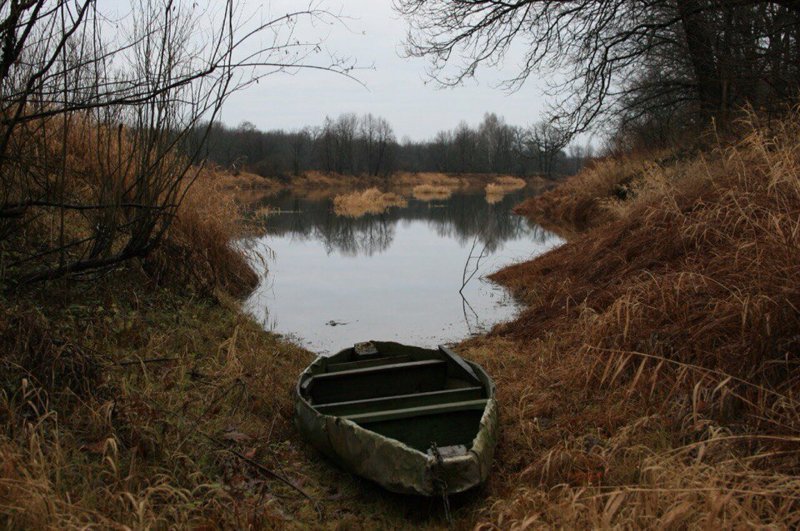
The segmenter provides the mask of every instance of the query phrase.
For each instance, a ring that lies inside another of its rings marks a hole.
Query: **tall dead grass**
[[[231,526],[263,525],[284,520],[264,504],[240,495],[226,478],[236,471],[249,478],[253,470],[234,463],[229,452],[200,435],[197,429],[225,441],[221,418],[236,422],[243,400],[263,418],[262,432],[277,426],[290,409],[287,395],[277,397],[260,386],[289,385],[277,371],[295,372],[302,357],[233,310],[228,294],[240,294],[258,281],[236,244],[238,211],[231,192],[212,170],[202,170],[193,186],[178,193],[185,196],[160,244],[141,261],[130,261],[75,282],[52,283],[0,294],[0,509],[0,525],[9,529]],[[67,168],[62,179],[67,199],[88,201],[101,192],[100,201],[118,199],[131,175],[109,173],[102,164],[115,157],[98,151],[93,141],[106,149],[129,150],[130,144],[108,141],[109,132],[88,122],[73,124],[67,142]],[[37,221],[28,225],[31,236],[15,242],[36,249],[37,241],[57,224],[57,211],[36,211]],[[67,238],[80,238],[92,218],[74,215],[64,223]],[[225,404],[220,390],[250,387]],[[205,408],[228,408],[225,416],[211,416]],[[260,380],[246,384],[244,371]]]
[[[384,500],[372,495],[368,511],[354,511],[339,499],[366,498],[366,488],[321,462],[298,441],[292,426],[291,390],[302,367],[310,361],[309,353],[267,332],[245,315],[229,294],[243,292],[257,280],[234,241],[239,232],[237,201],[227,182],[206,168],[188,190],[159,246],[147,258],[84,277],[81,282],[50,282],[15,291],[0,291],[0,475],[0,528],[15,529],[278,528],[320,526],[321,500],[327,500],[332,512],[359,523],[379,521],[394,509]],[[76,221],[65,228],[73,234],[86,227]],[[54,218],[39,218],[43,230],[54,225]],[[81,193],[83,182],[70,180],[65,184]],[[70,153],[91,157],[91,149],[70,149]]]
[[[236,246],[237,237],[241,234],[241,210],[235,194],[213,169],[203,169],[188,189],[162,244],[144,261],[145,269],[159,281],[173,284],[192,285],[199,291],[212,294],[217,288],[235,296],[242,296],[252,290],[258,282],[258,276],[250,266],[245,252]]]
[[[58,262],[102,261],[113,255],[124,255],[127,248],[158,282],[168,281],[210,294],[218,288],[238,296],[255,286],[257,278],[234,243],[238,230],[239,211],[234,198],[233,177],[217,168],[191,168],[180,182],[174,172],[188,162],[178,151],[165,153],[146,152],[131,139],[132,134],[123,127],[98,123],[90,117],[73,116],[66,131],[63,119],[44,119],[26,123],[15,131],[12,140],[19,154],[3,183],[4,204],[40,200],[44,205],[34,204],[0,221],[4,262],[0,270],[0,281],[22,277],[38,269],[53,269]],[[142,159],[154,159],[146,170],[152,173],[148,181],[139,182]],[[239,182],[251,182],[255,176],[239,175]],[[128,203],[150,205],[139,211]],[[170,226],[163,236],[160,231],[168,221]],[[122,260],[115,268],[131,265]],[[182,199],[179,209],[172,206]]]
[[[368,186],[375,186],[383,184],[384,179],[379,177],[360,175],[349,175],[332,172],[328,172],[313,170],[303,172],[300,176],[293,176],[290,181],[290,185],[293,191],[299,191],[303,192],[308,191],[352,190],[356,188]]]
[[[228,527],[273,527],[288,521],[283,511],[289,506],[313,515],[314,509],[296,491],[237,457],[235,452],[276,469],[276,461],[288,465],[298,458],[294,451],[276,444],[292,433],[290,393],[274,393],[275,388],[288,389],[306,354],[262,332],[258,325],[218,304],[203,304],[164,290],[150,290],[134,271],[131,278],[118,275],[90,285],[32,294],[31,299],[5,305],[0,313],[0,343],[5,354],[0,362],[0,521],[5,529],[81,528]]]
[[[655,178],[675,160],[675,153],[667,151],[648,153],[636,153],[596,160],[591,163],[575,177],[570,179],[555,189],[533,197],[517,207],[516,212],[528,216],[534,216],[539,221],[549,225],[556,225],[569,231],[582,231],[613,219],[613,214],[608,207],[618,200],[625,200],[634,193],[637,183],[648,182]]]
[[[209,173],[213,175],[218,184],[223,188],[245,193],[263,193],[276,192],[282,188],[283,184],[276,180],[246,171],[241,171],[233,173],[213,164],[207,163],[207,169]]]
[[[800,123],[797,115],[768,130],[752,118],[742,139],[687,160],[653,164],[643,160],[605,161],[550,193],[549,205],[563,205],[556,213],[569,221],[579,200],[569,197],[587,183],[580,200],[604,205],[602,216],[585,218],[599,224],[558,249],[529,262],[500,271],[494,278],[510,286],[531,305],[516,321],[497,329],[492,337],[467,344],[467,354],[483,362],[496,378],[506,421],[498,454],[498,476],[489,505],[478,512],[484,527],[621,527],[796,526],[800,520],[800,408],[797,366],[800,361],[800,181]],[[628,183],[633,193],[614,199],[607,197],[610,183],[621,182],[614,169],[624,178],[641,175]]]

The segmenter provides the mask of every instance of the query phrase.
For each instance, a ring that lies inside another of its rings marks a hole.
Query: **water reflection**
[[[394,239],[396,225],[400,222],[424,221],[439,237],[454,238],[463,245],[470,244],[476,235],[489,252],[496,252],[506,240],[519,238],[524,232],[540,244],[552,236],[537,225],[531,225],[521,216],[510,215],[511,209],[529,195],[524,190],[506,195],[501,201],[490,204],[482,194],[455,194],[448,199],[428,202],[410,198],[407,208],[390,208],[385,214],[367,215],[355,219],[334,214],[332,199],[308,199],[286,192],[264,199],[254,207],[275,209],[275,213],[269,217],[268,228],[270,235],[279,237],[290,236],[295,241],[319,240],[324,243],[328,253],[337,252],[348,256],[371,255],[387,250]]]
[[[268,234],[250,243],[269,248],[274,255],[262,272],[262,283],[246,304],[249,310],[271,330],[295,336],[313,350],[327,353],[365,339],[392,339],[428,346],[460,339],[486,330],[499,321],[510,319],[518,309],[515,301],[501,288],[482,277],[504,265],[534,256],[560,243],[559,238],[511,213],[511,208],[526,198],[526,191],[519,191],[491,204],[482,194],[456,193],[450,199],[428,202],[409,198],[408,206],[389,209],[386,213],[355,218],[335,215],[331,199],[309,199],[286,193],[262,200],[254,210],[267,208],[274,212],[268,219]],[[462,290],[462,283],[471,273],[473,277]]]

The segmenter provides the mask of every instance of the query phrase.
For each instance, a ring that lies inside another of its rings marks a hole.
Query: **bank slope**
[[[491,336],[467,343],[465,354],[482,362],[497,381],[504,425],[498,457],[498,478],[491,486],[493,498],[478,515],[480,521],[497,525],[622,526],[797,525],[800,484],[797,480],[800,424],[796,367],[800,350],[800,129],[797,115],[769,130],[753,124],[739,142],[689,156],[607,160],[588,169],[555,190],[520,207],[530,217],[559,224],[575,234],[566,245],[532,261],[506,268],[492,277],[511,288],[530,305],[517,320],[495,330]]]

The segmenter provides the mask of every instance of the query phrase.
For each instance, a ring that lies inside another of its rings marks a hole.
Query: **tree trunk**
[[[722,106],[721,95],[722,89],[712,41],[712,30],[705,20],[703,0],[678,0],[677,5],[679,14],[686,39],[687,47],[691,62],[696,85],[697,94],[703,114],[703,118],[707,120],[715,116]]]

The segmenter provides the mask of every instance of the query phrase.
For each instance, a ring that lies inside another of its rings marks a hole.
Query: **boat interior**
[[[301,383],[303,395],[319,413],[346,418],[369,430],[401,442],[424,453],[428,451],[434,442],[442,451],[442,455],[456,455],[469,451],[480,426],[480,421],[489,398],[487,389],[472,367],[451,351],[441,346],[439,351],[374,342],[365,354],[349,349],[325,361],[323,369]]]

